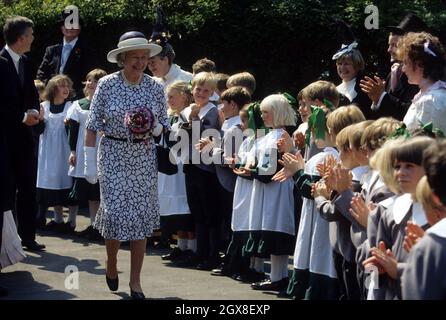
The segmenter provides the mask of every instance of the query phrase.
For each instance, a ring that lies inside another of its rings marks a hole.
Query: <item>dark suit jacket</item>
[[[340,93],[340,101],[339,106],[343,106],[351,104],[356,104],[363,113],[366,119],[368,120],[372,119],[373,120],[378,118],[371,109],[372,102],[366,93],[362,91],[359,85],[360,81],[364,78],[362,74],[358,74],[356,78],[355,91],[357,92],[357,96],[351,102],[347,97]]]
[[[16,157],[24,157],[32,162],[34,144],[32,136],[32,129],[21,122],[27,109],[35,109],[39,110],[39,102],[38,93],[35,87],[33,77],[32,67],[29,60],[25,57],[24,64],[25,79],[22,87],[12,59],[7,51],[4,49],[0,51],[0,117],[1,121],[0,132],[0,144],[1,158],[3,158],[0,162],[0,181],[1,188],[0,192],[2,212],[13,208],[15,188],[15,177],[12,168],[14,164],[20,162]]]
[[[82,83],[85,79],[86,75],[95,67],[96,61],[94,52],[84,43],[81,37],[79,37],[75,45],[71,51],[65,66],[63,73],[69,77],[73,82],[73,86],[76,92],[75,100],[84,96],[83,91],[84,86]],[[41,64],[37,72],[37,78],[46,84],[50,79],[59,73],[63,46],[63,42],[58,44],[47,47]]]
[[[419,90],[418,86],[409,84],[407,77],[404,73],[402,75],[397,83],[395,90],[392,92],[390,92],[391,79],[390,78],[390,72],[386,79],[386,87],[385,89],[387,93],[382,100],[382,101],[378,110],[374,111],[377,117],[387,117],[389,116],[402,121],[406,113],[411,104],[412,99]]]

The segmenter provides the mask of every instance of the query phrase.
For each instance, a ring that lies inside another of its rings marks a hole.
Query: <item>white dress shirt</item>
[[[432,121],[434,127],[446,132],[446,82],[441,81],[437,81],[428,88],[427,89],[416,94],[403,120],[409,130],[419,129],[422,123],[424,125]]]
[[[12,59],[17,72],[18,74],[19,70],[19,61],[21,57],[21,55],[20,55],[15,52],[7,45],[6,44],[5,49],[8,52]]]
[[[181,69],[178,65],[174,64],[172,64],[168,72],[163,78],[153,77],[154,79],[163,84],[163,85],[166,90],[166,87],[175,81],[179,80],[183,81],[188,82],[192,80],[192,74],[188,72]]]
[[[66,42],[65,38],[63,41],[62,53],[59,70],[59,73],[63,73],[66,63],[72,51],[78,40],[78,37],[75,38],[75,39],[69,42]],[[63,48],[68,44],[70,45],[70,49],[68,53],[66,55],[66,59],[63,61],[62,62],[63,58],[64,50]]]

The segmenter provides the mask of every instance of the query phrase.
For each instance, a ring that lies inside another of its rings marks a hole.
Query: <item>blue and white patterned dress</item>
[[[138,107],[149,107],[154,115],[165,128],[169,128],[166,104],[163,86],[145,74],[141,83],[137,85],[131,85],[126,82],[120,71],[100,79],[91,104],[91,112],[88,118],[86,127],[91,130],[104,132],[104,136],[100,140],[98,151],[98,177],[100,184],[101,203],[93,225],[102,235],[106,239],[113,239],[123,241],[144,239],[152,234],[153,230],[159,228],[159,203],[157,185],[157,178],[158,174],[156,150],[153,137],[149,137],[147,143],[143,142],[120,141],[107,138],[107,136],[126,140],[129,136],[128,128],[124,124],[125,112]]]

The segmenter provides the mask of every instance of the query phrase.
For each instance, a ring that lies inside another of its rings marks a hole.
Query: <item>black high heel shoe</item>
[[[143,292],[139,292],[133,291],[131,287],[130,286],[129,284],[130,290],[130,295],[133,300],[145,300],[145,294],[144,296]]]
[[[106,282],[108,286],[108,288],[112,291],[117,291],[119,286],[119,276],[118,276],[114,279],[109,278],[106,274]]]

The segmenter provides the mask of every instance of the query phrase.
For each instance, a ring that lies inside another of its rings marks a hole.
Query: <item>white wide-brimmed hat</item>
[[[158,54],[162,51],[162,47],[156,44],[148,42],[143,33],[136,31],[125,32],[120,38],[117,48],[110,51],[107,55],[107,60],[112,63],[117,63],[116,59],[118,54],[129,51],[137,50],[146,49],[150,51],[149,57],[152,57]]]

